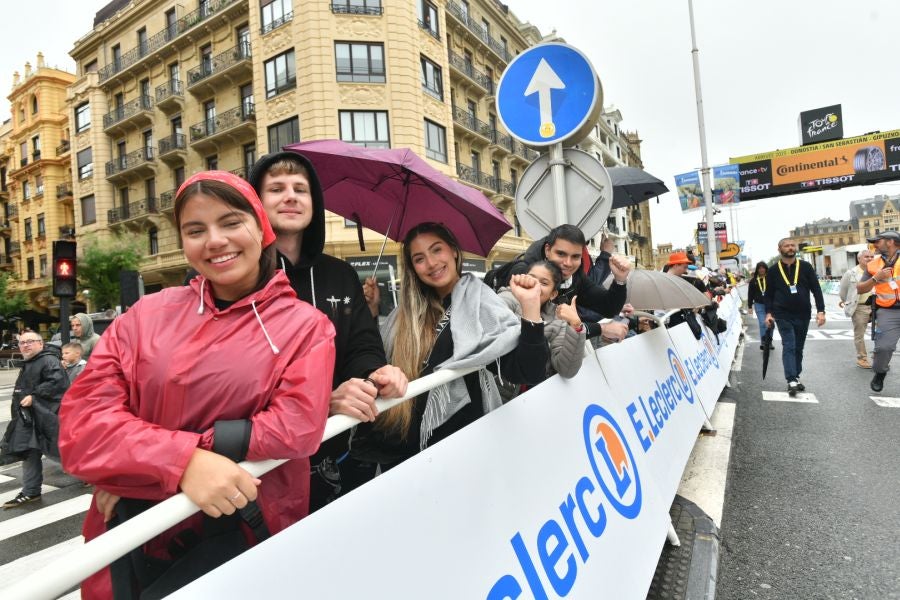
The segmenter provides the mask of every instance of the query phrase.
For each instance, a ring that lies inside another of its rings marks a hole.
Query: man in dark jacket
[[[286,151],[263,156],[254,166],[249,175],[249,181],[259,194],[275,232],[279,266],[284,270],[299,298],[311,304],[327,315],[334,325],[336,353],[330,414],[344,414],[365,422],[374,420],[377,415],[375,397],[398,397],[405,394],[407,379],[400,369],[388,364],[376,321],[369,311],[356,270],[345,261],[323,253],[325,242],[325,217],[324,196],[316,173],[310,162],[298,153]],[[310,512],[322,507],[339,495],[341,473],[336,463],[347,453],[349,434],[327,440],[310,460],[312,469]]]
[[[19,348],[25,360],[15,384],[11,405],[11,420],[3,440],[4,453],[20,456],[23,461],[23,489],[17,496],[3,505],[4,509],[14,508],[39,499],[43,480],[41,455],[43,451],[58,457],[58,414],[60,402],[68,386],[68,380],[56,353],[44,348],[43,340],[38,333],[28,332],[19,337]]]
[[[805,387],[799,380],[802,369],[803,352],[811,315],[810,293],[814,295],[817,313],[816,317],[817,327],[825,325],[825,307],[823,294],[814,269],[810,263],[796,258],[797,242],[790,238],[783,238],[778,245],[780,259],[769,268],[766,277],[766,292],[764,296],[767,326],[776,325],[782,340],[782,359],[785,377],[788,383],[788,392],[792,397],[798,392],[804,391]]]
[[[560,267],[564,279],[554,303],[559,304],[571,304],[573,298],[577,296],[576,306],[594,310],[603,317],[612,318],[619,314],[626,302],[626,280],[631,268],[630,262],[621,256],[610,256],[609,267],[614,280],[608,290],[585,275],[581,268],[582,254],[586,244],[583,232],[574,225],[565,224],[556,227],[544,238],[535,242],[528,248],[523,257],[511,270],[511,274],[527,273],[528,269],[531,264],[540,260],[548,260]],[[594,321],[585,323],[588,339],[603,334],[603,324]]]

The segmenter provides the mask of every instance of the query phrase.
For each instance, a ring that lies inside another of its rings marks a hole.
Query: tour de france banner
[[[622,351],[632,382],[625,397],[611,391],[595,358],[587,356],[578,375],[569,380],[556,376],[255,547],[169,597],[174,598],[284,597],[294,595],[317,599],[376,598],[470,599],[553,598],[645,599],[670,525],[668,502],[662,501],[651,462],[673,443],[683,452],[689,442],[671,440],[680,430],[693,445],[697,434],[694,406],[685,399],[682,380],[673,382],[667,356],[641,356]],[[657,394],[656,381],[671,392],[653,408],[646,403],[646,394]],[[655,378],[645,382],[649,361]],[[638,342],[649,332],[615,346]],[[644,408],[634,404],[644,394]]]
[[[713,200],[715,204],[737,204],[740,200],[740,182],[739,165],[735,164],[716,166],[712,168],[713,176]]]
[[[787,194],[862,185],[900,179],[900,130],[894,130],[770,152],[731,158],[730,163],[739,165],[741,200],[751,200]]]
[[[675,176],[675,183],[682,211],[685,212],[696,209],[704,208],[703,192],[698,171],[693,171]]]

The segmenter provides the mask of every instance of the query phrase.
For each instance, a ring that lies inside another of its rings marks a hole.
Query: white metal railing
[[[81,546],[76,550],[58,559],[4,590],[3,595],[6,600],[32,600],[56,598],[88,577],[149,540],[191,516],[200,510],[184,493],[179,493]],[[474,371],[481,367],[472,367],[458,370],[442,370],[409,383],[406,395],[400,398],[376,401],[379,411],[384,411],[398,404]],[[322,441],[329,439],[359,423],[357,419],[342,415],[335,415],[328,419]],[[254,462],[243,462],[239,465],[256,478],[283,464],[285,459]]]

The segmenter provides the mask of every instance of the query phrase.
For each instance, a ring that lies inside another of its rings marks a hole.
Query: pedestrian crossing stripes
[[[87,511],[90,506],[92,494],[83,494],[76,497],[41,509],[26,513],[21,516],[0,523],[0,541],[32,530],[36,528]]]
[[[83,538],[79,536],[54,545],[39,551],[17,559],[4,565],[0,566],[0,596],[3,596],[3,589],[21,579],[24,574],[33,572],[46,565],[80,548],[84,543]]]
[[[900,408],[900,398],[879,396],[870,396],[870,399],[877,405],[881,407],[890,408]]]
[[[762,399],[765,401],[786,402],[807,403],[818,403],[816,396],[814,394],[805,392],[798,393],[794,396],[790,396],[787,392],[762,391]]]

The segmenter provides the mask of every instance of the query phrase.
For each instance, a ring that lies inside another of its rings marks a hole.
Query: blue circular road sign
[[[549,43],[532,47],[518,55],[507,67],[500,79],[496,99],[497,111],[503,125],[512,136],[526,144],[534,146],[547,146],[561,142],[593,125],[602,107],[602,94],[599,80],[589,60],[578,50],[565,44]]]

